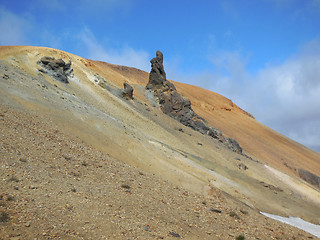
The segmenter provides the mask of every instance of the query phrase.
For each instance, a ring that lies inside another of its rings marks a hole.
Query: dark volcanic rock
[[[307,182],[319,188],[320,188],[320,177],[308,171],[303,169],[299,169],[299,174],[300,178],[301,178]]]
[[[242,153],[242,149],[236,140],[230,138],[226,138],[226,142],[228,147],[234,151],[234,152],[242,154],[240,153]]]
[[[60,81],[66,83],[68,83],[68,77],[72,74],[73,70],[71,67],[71,60],[69,63],[65,63],[62,59],[56,59],[52,57],[46,56],[44,56],[36,63],[43,68],[40,71],[54,77],[55,78]]]
[[[158,51],[156,53],[156,57],[152,59],[151,58],[150,64],[151,62],[151,69],[152,67],[149,77],[149,82],[147,86],[147,88],[150,88],[161,87],[166,80],[166,74],[164,70],[163,63],[163,56],[162,52]]]
[[[241,154],[242,150],[238,143],[234,140],[229,138],[225,138],[219,130],[214,128],[207,125],[207,122],[193,111],[190,100],[184,97],[178,93],[173,83],[169,82],[166,78],[166,74],[164,70],[163,63],[163,54],[157,50],[156,57],[151,60],[151,71],[149,77],[149,81],[146,87],[149,91],[153,91],[154,94],[158,100],[161,110],[166,114],[182,123],[182,124],[202,133],[210,136],[222,142],[229,148],[235,152]]]
[[[127,99],[133,99],[133,87],[127,83],[124,83],[124,89],[122,93],[123,97],[125,97]]]

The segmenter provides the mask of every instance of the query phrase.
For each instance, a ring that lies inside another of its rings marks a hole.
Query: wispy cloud
[[[225,52],[210,59],[213,64],[214,71],[210,73],[198,75],[200,85],[204,87],[229,97],[243,108],[251,113],[260,121],[278,131],[299,142],[316,150],[320,151],[320,44],[319,40],[313,40],[305,45],[300,51],[284,62],[277,65],[270,65],[261,70],[255,75],[251,75],[246,69],[247,57],[243,57],[239,52]]]
[[[320,42],[317,40],[313,40],[303,46],[300,50],[285,61],[279,64],[268,64],[265,68],[261,69],[255,74],[251,74],[247,69],[247,65],[250,60],[250,54],[244,54],[240,51],[222,51],[209,57],[209,60],[212,64],[212,69],[207,71],[199,72],[192,75],[187,75],[176,69],[179,69],[179,62],[166,67],[168,78],[197,85],[216,92],[225,96],[231,99],[238,105],[255,116],[257,120],[293,139],[315,150],[320,152]]]
[[[112,47],[103,45],[99,42],[97,40],[93,33],[87,28],[83,30],[80,36],[80,39],[85,48],[87,48],[88,54],[87,52],[88,58],[95,60],[99,60],[115,64],[123,65],[127,66],[134,67],[147,71],[149,71],[150,66],[149,62],[150,58],[148,53],[143,50],[136,50],[129,46],[125,45],[118,47]]]
[[[32,28],[31,27],[30,24],[28,20],[15,14],[8,10],[2,7],[0,7],[0,45],[20,45],[27,44],[27,36],[26,36],[28,29]]]
[[[320,151],[320,59],[320,45],[319,41],[315,40],[306,45],[294,56],[278,66],[271,66],[261,70],[257,77],[256,88],[265,96],[263,108],[256,107],[255,110],[257,115],[267,124],[277,129],[281,132],[306,145],[313,147]]]

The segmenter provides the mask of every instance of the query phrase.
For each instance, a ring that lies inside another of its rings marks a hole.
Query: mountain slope
[[[241,109],[230,100],[216,93],[194,86],[172,81],[178,90],[192,102],[192,107],[198,114],[204,118],[213,126],[219,129],[228,136],[237,140],[250,155],[287,173],[293,175],[298,175],[298,169],[305,169],[319,176],[320,174],[320,156],[319,154],[288,138],[271,129],[252,118],[251,115]],[[148,81],[148,74],[141,70],[99,62],[89,61],[102,71],[108,71],[110,67],[123,76],[117,83],[117,87],[122,87],[123,82],[128,82],[132,84],[146,85]],[[106,75],[112,79],[112,75]]]
[[[55,211],[51,214],[41,194],[61,192],[63,197],[55,198],[62,205],[69,204],[66,211],[81,222],[81,200],[90,198],[90,209],[95,203],[104,208],[103,202],[122,202],[130,220],[126,232],[128,238],[147,233],[146,238],[171,237],[169,227],[173,227],[189,239],[210,239],[210,228],[225,239],[235,237],[236,231],[229,234],[225,224],[239,228],[242,223],[248,226],[248,237],[263,234],[270,237],[270,230],[262,230],[254,234],[256,228],[264,227],[271,222],[274,230],[276,223],[258,214],[258,210],[277,214],[298,216],[314,222],[319,223],[320,191],[296,178],[294,168],[302,168],[319,175],[319,155],[282,136],[259,123],[229,100],[218,94],[197,87],[174,82],[178,91],[191,100],[193,109],[224,134],[237,140],[250,158],[232,152],[218,141],[190,129],[162,113],[156,103],[151,101],[145,90],[148,74],[140,70],[86,59],[54,49],[31,47],[0,47],[1,71],[0,80],[0,96],[3,119],[2,145],[5,158],[1,173],[6,181],[5,192],[17,195],[17,201],[7,204],[18,217],[16,221],[21,222],[26,210],[19,207],[26,195],[40,200],[49,219],[58,225],[59,206],[54,206]],[[69,77],[69,83],[59,81],[44,71],[38,63],[44,55],[62,60],[67,63],[71,61],[73,72]],[[134,87],[134,100],[127,100],[121,96],[121,89],[125,81]],[[103,232],[111,238],[112,234],[121,239],[121,223],[116,222],[113,228]],[[67,187],[78,185],[84,193],[74,201]],[[151,217],[161,222],[157,233],[150,231],[146,222]],[[225,215],[218,219],[209,214],[210,208],[221,207]],[[107,166],[114,177],[123,171],[123,178],[112,178],[103,170],[105,162],[115,163]],[[25,176],[23,162],[16,160],[26,156],[30,165],[30,172]],[[104,222],[115,221],[116,208],[102,218]],[[135,208],[143,212],[147,218],[139,225]],[[246,223],[228,218],[232,211],[236,212]],[[134,186],[128,193],[121,185],[132,181]],[[187,214],[171,210],[185,205]],[[81,232],[83,238],[95,238],[89,233]],[[158,201],[161,197],[161,202],[171,203],[170,208],[164,207]],[[167,211],[172,212],[170,216],[180,220],[166,219]],[[291,158],[285,158],[288,167],[278,160],[286,156]],[[149,205],[139,204],[145,196]],[[199,227],[198,217],[207,223]],[[104,189],[103,178],[111,184]],[[219,222],[213,229],[212,217]],[[27,118],[34,119],[30,129]],[[9,126],[12,121],[17,125],[13,130]],[[25,136],[19,140],[19,133],[25,131]],[[31,187],[36,183],[39,194]],[[273,236],[281,236],[280,231],[276,230]],[[125,197],[130,195],[132,202],[128,203]],[[303,234],[294,228],[292,234]],[[18,178],[19,182],[8,181],[14,177]],[[72,226],[72,234],[76,234],[76,226]],[[90,192],[90,185],[99,190]],[[154,199],[150,199],[150,191],[154,192]],[[150,208],[151,201],[156,201],[154,207]],[[250,212],[248,217],[240,209]],[[282,230],[291,239],[291,233]],[[33,212],[37,205],[30,204]],[[58,214],[58,218],[52,218],[52,214]],[[149,176],[144,181],[140,176]],[[95,218],[88,218],[97,224]],[[37,168],[42,172],[36,175]],[[70,199],[71,204],[62,198]],[[15,190],[15,186],[24,191]],[[285,229],[293,228],[281,225]],[[189,223],[181,225],[180,221]],[[41,153],[42,159],[36,156]]]

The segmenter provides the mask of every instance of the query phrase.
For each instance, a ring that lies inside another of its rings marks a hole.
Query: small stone
[[[67,205],[65,207],[69,210],[70,210],[74,207],[69,204],[65,204]]]
[[[30,227],[31,226],[31,222],[29,221],[25,223],[25,227]]]
[[[218,213],[222,213],[222,211],[217,209],[212,208],[208,209],[212,212]]]
[[[133,87],[127,83],[124,83],[124,89],[122,93],[122,96],[127,99],[130,100],[128,99],[133,99]]]
[[[25,163],[27,162],[27,159],[23,157],[20,157],[18,160]]]
[[[171,236],[180,238],[181,237],[180,234],[173,232],[169,232],[169,233]]]
[[[247,170],[248,168],[245,164],[241,163],[238,165],[238,166],[240,170]]]

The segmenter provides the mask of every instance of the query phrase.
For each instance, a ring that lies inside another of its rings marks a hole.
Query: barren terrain
[[[296,169],[302,168],[320,176],[320,155],[277,133],[253,119],[250,115],[219,94],[185,84],[175,83],[179,92],[191,100],[193,109],[213,126],[221,130],[224,134],[237,140],[249,157],[232,152],[216,140],[192,130],[162,113],[157,104],[151,101],[145,90],[148,74],[140,70],[86,59],[54,49],[30,47],[0,47],[0,77],[1,171],[1,207],[0,238],[7,239],[176,239],[233,239],[242,234],[247,239],[300,239],[317,238],[300,230],[264,217],[258,211],[267,212],[285,216],[297,216],[314,223],[320,223],[320,194],[318,189],[298,178]],[[68,84],[59,81],[40,71],[37,62],[42,56],[50,56],[72,62],[73,74]],[[121,88],[125,81],[134,87],[134,100],[128,100],[121,97]]]

